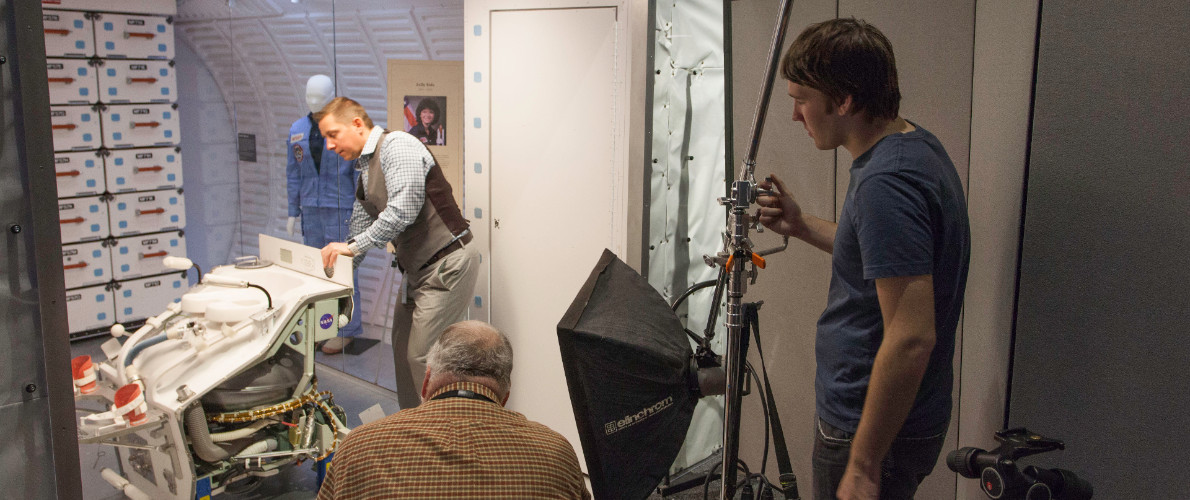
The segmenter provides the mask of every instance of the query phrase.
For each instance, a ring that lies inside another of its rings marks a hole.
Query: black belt
[[[426,269],[454,251],[460,249],[462,249],[464,244],[468,244],[472,239],[470,232],[467,232],[441,249],[428,259],[417,271],[421,271]]]
[[[472,391],[461,389],[457,390],[447,391],[431,398],[431,400],[438,400],[452,398],[463,398],[475,400],[487,401],[493,403],[497,402],[482,394],[476,393]]]

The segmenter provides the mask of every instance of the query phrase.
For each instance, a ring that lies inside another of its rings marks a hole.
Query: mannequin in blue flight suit
[[[306,102],[311,113],[297,120],[291,127],[287,144],[288,235],[294,236],[299,224],[305,245],[320,249],[330,242],[345,241],[348,236],[348,223],[354,203],[357,173],[354,167],[355,162],[343,160],[338,154],[326,151],[324,139],[316,123],[311,120],[312,113],[319,111],[334,97],[333,81],[325,75],[315,75],[307,81]],[[358,275],[353,273],[354,309],[350,322],[339,331],[339,336],[324,343],[321,350],[328,354],[337,354],[362,332]]]

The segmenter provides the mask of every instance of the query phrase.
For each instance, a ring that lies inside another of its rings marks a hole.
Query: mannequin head
[[[315,113],[319,111],[329,103],[334,96],[334,87],[333,82],[327,75],[314,75],[308,79],[306,90],[306,103],[311,113]]]

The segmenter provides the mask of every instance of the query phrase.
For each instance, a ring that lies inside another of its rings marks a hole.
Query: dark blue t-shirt
[[[854,432],[858,427],[874,360],[883,338],[883,321],[874,280],[879,278],[932,275],[934,284],[936,343],[912,409],[899,435],[903,437],[923,437],[945,432],[950,413],[953,372],[952,365],[956,329],[963,299],[969,260],[970,235],[964,191],[955,168],[936,136],[914,123],[915,131],[887,136],[854,161],[850,171],[850,181],[835,236],[832,258],[832,273],[827,306],[818,322],[816,349],[816,407],[821,418],[837,428]]]

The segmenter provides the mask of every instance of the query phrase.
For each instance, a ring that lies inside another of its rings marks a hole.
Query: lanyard
[[[497,403],[495,401],[482,394],[476,393],[472,391],[460,389],[458,390],[452,390],[441,393],[431,398],[431,400],[437,400],[453,398],[463,398],[490,402],[493,403]]]

